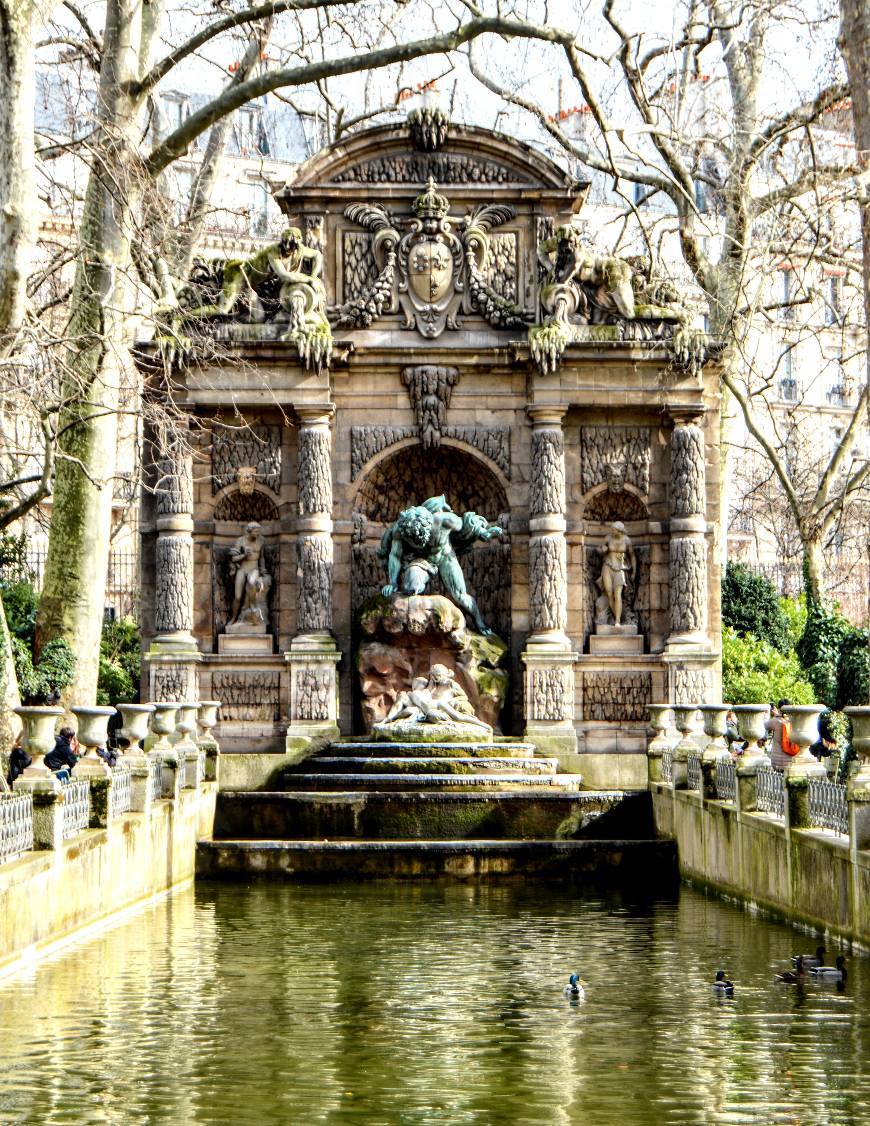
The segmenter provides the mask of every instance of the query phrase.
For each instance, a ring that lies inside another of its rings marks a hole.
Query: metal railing
[[[723,758],[716,762],[716,791],[718,799],[722,801],[736,802],[737,796],[737,781],[736,766],[733,760]]]
[[[702,779],[701,758],[700,754],[689,753],[687,757],[687,789],[699,792],[702,788]]]
[[[662,781],[668,785],[672,784],[673,778],[673,750],[667,749],[662,752],[661,769]]]
[[[845,785],[822,778],[810,777],[808,781],[808,800],[809,820],[812,827],[826,829],[847,837],[849,830],[849,819]]]
[[[117,766],[112,770],[112,782],[110,804],[110,819],[114,819],[119,815],[130,811],[132,802],[132,777],[129,767]]]
[[[148,790],[149,798],[152,802],[161,798],[163,794],[163,765],[161,760],[148,758]]]
[[[61,784],[64,797],[63,810],[63,839],[67,840],[84,830],[88,828],[90,820],[90,783],[86,780],[71,780]]]
[[[33,818],[32,797],[30,793],[21,793],[12,795],[0,795],[0,864],[13,859],[33,849]]]
[[[783,775],[772,767],[762,764],[757,768],[756,783],[756,806],[758,811],[781,817],[785,816],[785,787]]]

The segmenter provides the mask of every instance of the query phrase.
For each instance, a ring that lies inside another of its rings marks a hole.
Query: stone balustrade
[[[150,814],[153,804],[163,799],[178,800],[182,790],[198,791],[206,781],[218,782],[220,746],[211,731],[216,725],[220,701],[172,703],[162,701],[156,704],[122,704],[117,707],[125,723],[118,733],[128,746],[119,749],[117,763],[111,768],[95,752],[108,743],[108,723],[116,708],[72,708],[84,752],[68,781],[62,782],[42,763],[64,714],[61,708],[27,707],[16,709],[23,722],[23,746],[34,762],[15,782],[13,792],[0,795],[0,864],[22,857],[33,850],[60,850],[65,842],[92,828],[110,829],[121,817],[131,813]]]
[[[766,705],[733,706],[745,750],[735,760],[724,739],[727,704],[702,704],[706,742],[699,755],[690,747],[691,706],[654,705],[650,707],[652,736],[648,746],[649,781],[657,832],[677,841],[681,873],[688,878],[812,926],[829,929],[862,942],[870,941],[870,708],[846,708],[853,727],[852,745],[860,761],[845,785],[828,778],[824,765],[808,752],[818,736],[819,705],[786,708],[791,738],[800,748],[783,771],[774,770],[765,746]],[[680,742],[666,734],[668,709],[673,709]]]

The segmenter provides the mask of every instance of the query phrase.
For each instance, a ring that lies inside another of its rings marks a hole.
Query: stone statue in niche
[[[617,521],[611,525],[611,530],[604,542],[601,575],[598,582],[615,625],[623,625],[623,593],[630,582],[632,589],[636,584],[637,562],[630,539],[625,532],[624,523]]]
[[[268,596],[272,583],[272,578],[267,571],[265,561],[265,546],[259,523],[250,522],[242,535],[235,542],[230,551],[229,568],[234,587],[234,594],[229,623],[226,628],[227,633],[245,634],[266,632],[268,616]]]
[[[461,517],[454,512],[443,495],[426,500],[420,505],[403,510],[396,521],[386,529],[382,538],[379,554],[387,569],[388,580],[381,592],[385,598],[400,592],[406,595],[424,595],[432,575],[438,575],[449,598],[470,616],[477,630],[485,636],[493,634],[483,620],[476,602],[468,592],[458,557],[471,551],[475,541],[488,541],[504,534],[504,529],[473,512],[467,512]]]
[[[492,729],[488,724],[476,717],[467,695],[455,681],[455,673],[444,664],[436,663],[431,666],[428,679],[422,676],[414,679],[410,690],[401,692],[383,721],[372,729],[377,736],[389,725],[401,723],[403,728],[419,724],[435,724],[451,726],[466,725],[482,729],[491,735]]]

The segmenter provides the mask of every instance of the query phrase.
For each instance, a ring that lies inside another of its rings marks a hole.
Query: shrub
[[[35,625],[39,596],[30,583],[23,581],[3,585],[2,593],[3,603],[8,627],[11,635],[20,639],[31,649],[34,641]]]
[[[723,667],[723,698],[732,703],[763,703],[788,697],[795,704],[814,703],[815,696],[812,684],[805,679],[799,661],[793,653],[783,654],[767,641],[751,636],[740,636],[734,629],[726,628],[723,632],[722,663]]]
[[[792,649],[796,647],[805,629],[807,616],[807,603],[805,594],[801,594],[798,598],[781,597],[779,603],[788,625],[789,645]]]
[[[732,629],[740,636],[750,635],[768,643],[784,654],[791,648],[789,621],[781,606],[781,601],[772,583],[752,572],[746,565],[729,560],[722,586],[722,617],[724,626]]]
[[[819,699],[833,709],[865,703],[870,692],[870,659],[868,655],[868,632],[853,626],[830,604],[819,602],[810,605],[804,630],[797,647],[797,652]]]
[[[24,640],[15,636],[11,642],[19,689],[23,702],[30,705],[47,704],[71,683],[75,672],[76,658],[69,644],[64,639],[56,639],[45,645],[38,662],[34,665],[30,648]]]
[[[132,618],[123,618],[104,624],[102,633],[97,702],[102,706],[133,701],[137,696],[141,671],[141,637],[138,625]]]

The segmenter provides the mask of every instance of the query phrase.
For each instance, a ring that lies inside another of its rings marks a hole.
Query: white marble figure
[[[465,724],[481,727],[489,731],[490,726],[475,716],[467,696],[463,690],[455,681],[453,671],[442,664],[436,663],[431,666],[428,679],[424,677],[415,678],[409,691],[400,693],[382,723],[387,724],[402,720],[414,723]]]
[[[633,578],[636,568],[636,559],[632,545],[622,522],[617,521],[611,524],[611,529],[604,542],[601,575],[597,583],[602,590],[613,617],[614,624],[618,626],[623,624],[623,592],[629,577]]]
[[[234,598],[228,626],[245,627],[265,631],[268,611],[267,601],[272,579],[265,569],[264,552],[265,545],[258,522],[250,522],[246,527],[244,534],[237,539],[230,550],[230,574],[234,581]]]

